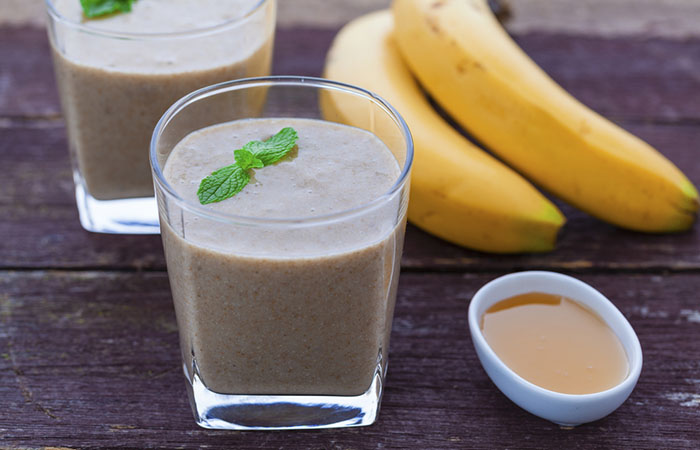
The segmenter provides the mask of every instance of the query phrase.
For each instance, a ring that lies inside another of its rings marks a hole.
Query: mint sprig
[[[286,127],[270,138],[265,141],[251,141],[244,145],[243,149],[252,153],[261,160],[264,166],[266,166],[274,163],[286,155],[294,146],[298,137],[296,131],[290,127]]]
[[[236,163],[225,167],[215,171],[201,181],[197,194],[201,204],[205,204],[218,202],[231,197],[239,192],[248,184],[250,177],[247,171]]]
[[[265,141],[250,141],[240,149],[234,150],[235,163],[216,170],[202,180],[196,195],[202,205],[222,201],[235,195],[245,187],[250,180],[249,170],[254,168],[258,169],[275,163],[284,157],[295,147],[298,136],[296,131],[290,127],[286,127]]]
[[[252,168],[260,168],[264,167],[264,164],[255,154],[244,148],[243,149],[235,150],[234,155],[236,163],[243,169],[246,170]]]
[[[132,5],[135,0],[80,0],[85,16],[89,18],[93,18],[119,12],[130,12]]]

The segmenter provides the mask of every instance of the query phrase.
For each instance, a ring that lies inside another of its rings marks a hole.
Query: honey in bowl
[[[490,307],[481,318],[480,328],[489,346],[507,366],[525,380],[548,390],[568,394],[587,394],[604,391],[618,385],[627,377],[629,370],[628,358],[619,339],[606,323],[595,313],[583,305],[567,297],[537,292],[532,292],[504,299]]]

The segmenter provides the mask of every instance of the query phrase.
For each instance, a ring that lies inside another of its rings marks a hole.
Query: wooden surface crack
[[[38,411],[55,420],[61,419],[36,400],[28,384],[21,368],[17,362],[17,358],[14,349],[14,341],[11,333],[12,307],[12,301],[9,297],[5,296],[1,299],[0,308],[0,318],[6,334],[4,338],[7,338],[6,353],[3,353],[3,357],[8,360],[10,364],[10,368],[14,374],[20,392],[26,403],[30,404]]]

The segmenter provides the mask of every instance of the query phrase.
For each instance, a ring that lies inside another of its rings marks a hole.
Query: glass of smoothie
[[[87,231],[112,233],[158,233],[158,218],[148,157],[148,148],[153,129],[165,110],[179,98],[199,88],[227,80],[269,74],[274,35],[276,0],[136,0],[131,11],[90,19],[84,16],[80,0],[46,0],[48,15],[48,32],[52,50],[56,78],[67,129],[80,222]]]
[[[224,82],[192,93],[175,103],[157,124],[151,143],[150,155],[160,215],[162,237],[179,330],[180,344],[190,401],[197,424],[207,428],[240,429],[324,428],[369,425],[376,420],[382,395],[404,235],[413,144],[407,126],[397,112],[382,99],[363,89],[317,78],[267,77]],[[292,129],[297,139],[285,142],[287,154],[276,161],[267,161],[228,179],[226,170],[253,160],[238,153],[249,148],[261,161],[279,135]],[[246,182],[236,194],[202,205],[202,180],[209,176],[220,177],[217,187],[224,192],[243,178]],[[218,116],[202,117],[202,111],[218,110]]]

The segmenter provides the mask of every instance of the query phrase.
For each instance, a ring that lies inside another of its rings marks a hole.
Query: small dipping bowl
[[[468,319],[472,340],[479,359],[485,371],[501,392],[522,408],[535,415],[563,426],[575,426],[603,418],[618,408],[629,396],[636,384],[642,368],[642,352],[638,338],[630,324],[618,309],[605,296],[589,285],[575,278],[558,273],[542,271],[526,271],[503,276],[486,283],[472,298],[469,308]],[[489,346],[480,327],[480,319],[492,305],[510,297],[530,292],[538,292],[564,296],[586,306],[600,317],[616,335],[624,348],[629,364],[629,371],[625,379],[617,385],[604,391],[588,394],[565,394],[542,388],[524,379],[506,365]]]

